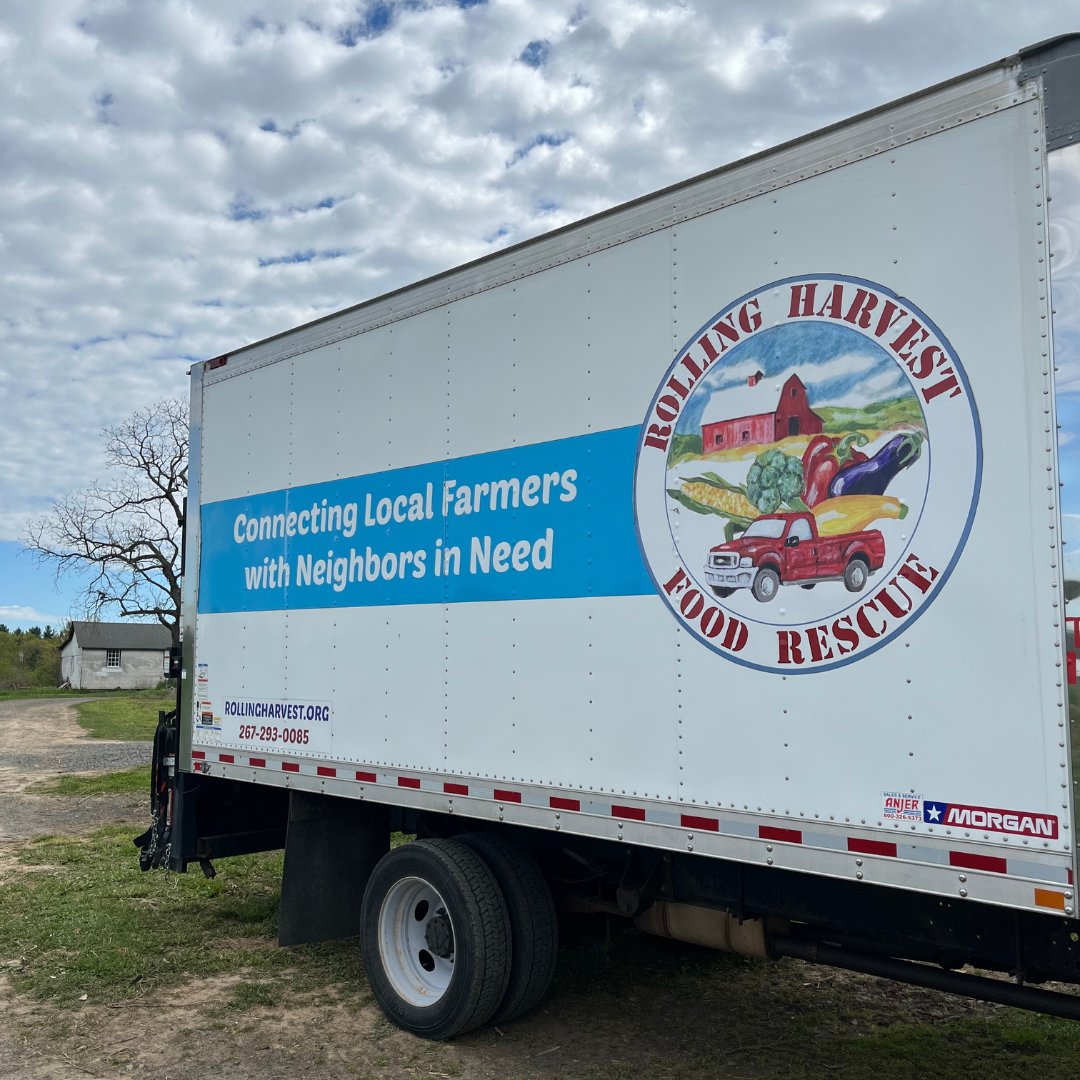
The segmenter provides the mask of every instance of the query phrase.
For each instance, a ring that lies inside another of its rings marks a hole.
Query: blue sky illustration
[[[731,348],[708,372],[680,415],[676,431],[681,434],[699,434],[703,415],[709,409],[708,421],[725,418],[723,392],[746,385],[748,378],[759,370],[763,376],[763,412],[776,406],[764,385],[779,386],[792,374],[797,374],[807,388],[810,407],[833,406],[861,408],[874,403],[914,395],[902,369],[880,345],[852,329],[831,323],[793,322],[764,330]],[[714,417],[708,407],[714,393],[720,393]]]

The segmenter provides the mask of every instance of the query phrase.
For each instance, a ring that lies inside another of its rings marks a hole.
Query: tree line
[[[0,690],[47,688],[57,686],[60,681],[60,646],[66,636],[64,630],[56,631],[51,626],[12,630],[0,622]]]

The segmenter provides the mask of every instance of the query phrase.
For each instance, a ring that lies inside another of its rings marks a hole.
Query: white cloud
[[[53,614],[44,614],[31,607],[15,605],[0,605],[0,622],[22,626],[24,624],[46,626],[60,627],[66,621],[63,617]]]
[[[39,0],[0,9],[0,144],[5,149],[0,184],[0,539],[18,537],[25,519],[104,472],[98,431],[159,396],[185,393],[188,364],[263,337],[842,118],[1074,27],[1073,4],[986,2],[973,21],[966,7],[901,0],[823,0],[712,4],[681,0],[496,0],[462,9],[448,0],[393,4],[388,24],[365,26],[360,0],[263,0],[257,8],[198,0]],[[1075,267],[1076,232],[1054,233],[1061,267]]]

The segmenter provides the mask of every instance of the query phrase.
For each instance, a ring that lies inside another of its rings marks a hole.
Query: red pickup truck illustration
[[[705,580],[718,596],[727,597],[739,588],[748,588],[759,602],[768,602],[775,598],[781,584],[796,584],[809,589],[819,581],[842,580],[849,591],[858,593],[864,589],[870,575],[882,567],[885,555],[885,540],[878,530],[867,530],[823,537],[819,535],[813,513],[783,513],[759,517],[737,538],[711,548],[706,562]]]

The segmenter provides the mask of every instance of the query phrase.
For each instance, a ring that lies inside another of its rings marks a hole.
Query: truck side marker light
[[[266,760],[263,758],[259,758],[251,757],[248,762],[250,767],[262,768],[266,768]]]
[[[898,857],[898,851],[896,843],[848,837],[847,846],[848,851],[854,853],[892,857]]]
[[[514,803],[519,805],[522,801],[522,794],[517,791],[496,788],[493,792],[493,797],[496,801]]]
[[[579,812],[581,808],[581,800],[569,798],[552,796],[549,799],[549,805],[552,809]]]
[[[967,869],[986,871],[996,873],[1007,874],[1007,864],[1005,859],[991,856],[955,851],[949,851],[949,862],[950,866]]]
[[[777,841],[786,843],[799,844],[803,844],[803,836],[801,831],[770,826],[759,826],[758,832],[760,839]]]
[[[194,760],[205,760],[205,752],[201,751],[197,751],[193,750],[191,755]]]
[[[421,778],[413,777],[397,776],[397,784],[399,787],[415,789],[420,789],[421,785]]]
[[[699,831],[706,831],[719,832],[719,820],[714,818],[683,814],[680,819],[681,827]]]
[[[233,754],[225,753],[219,753],[218,757],[221,762],[230,764],[234,763],[235,759]]]
[[[281,769],[286,772],[299,773],[300,769],[299,763],[284,761],[281,764]]]
[[[629,807],[618,805],[611,805],[611,815],[615,817],[632,820],[642,821],[646,821],[646,811],[641,808]]]
[[[337,772],[336,768],[325,766],[318,766],[316,771],[318,776],[329,777],[337,777]]]
[[[357,771],[354,778],[358,781],[370,783],[377,783],[377,774],[373,772],[361,771]]]
[[[469,792],[468,786],[463,784],[458,783],[444,782],[443,787],[444,793],[453,795],[468,796]]]
[[[1065,894],[1050,890],[1036,888],[1034,891],[1034,903],[1038,906],[1061,911],[1065,911],[1066,901]]]

